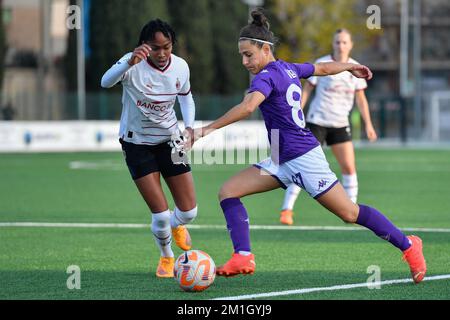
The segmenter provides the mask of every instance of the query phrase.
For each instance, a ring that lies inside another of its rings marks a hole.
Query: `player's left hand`
[[[367,80],[371,80],[373,76],[372,72],[371,71],[367,66],[361,65],[356,64],[349,70],[354,76],[359,78],[363,78]]]

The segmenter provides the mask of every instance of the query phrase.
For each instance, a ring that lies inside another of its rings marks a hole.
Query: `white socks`
[[[161,252],[161,256],[166,257],[174,257],[174,254],[171,248],[171,241],[172,239],[170,222],[171,216],[170,210],[169,210],[156,214],[152,214],[152,224],[151,229],[154,236],[156,242]]]
[[[166,257],[174,257],[174,254],[171,248],[172,236],[172,228],[176,228],[180,225],[184,225],[189,223],[193,221],[197,214],[197,206],[193,209],[185,212],[180,210],[176,207],[173,214],[168,210],[160,213],[152,214],[152,222],[151,229],[154,236],[156,242],[161,252],[161,256]]]
[[[284,201],[283,202],[282,210],[293,210],[294,205],[296,201],[301,190],[301,188],[294,183],[291,183],[287,189],[285,193]]]
[[[180,225],[185,225],[190,223],[194,220],[197,215],[197,205],[196,207],[188,211],[182,211],[176,207],[175,208],[173,213],[170,218],[170,224],[172,228],[176,228]]]
[[[342,184],[347,194],[351,200],[351,201],[355,203],[357,202],[358,190],[358,183],[357,176],[358,175],[355,174],[351,175],[342,175]]]

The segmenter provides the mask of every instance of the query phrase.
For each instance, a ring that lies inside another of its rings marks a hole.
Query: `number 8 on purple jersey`
[[[271,145],[272,160],[281,164],[298,157],[320,145],[309,129],[305,128],[305,119],[301,107],[301,97],[302,87],[300,81],[301,78],[308,78],[314,74],[314,67],[311,63],[298,64],[288,63],[282,60],[278,60],[270,63],[253,78],[249,92],[253,92],[257,91],[264,95],[266,98],[260,106],[268,134],[269,141]]]

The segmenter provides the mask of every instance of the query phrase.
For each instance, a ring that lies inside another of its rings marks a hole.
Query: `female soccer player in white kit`
[[[312,76],[307,80],[303,89],[301,105],[304,108],[312,92],[316,87],[316,94],[310,105],[306,119],[308,127],[322,145],[325,141],[330,147],[338,162],[342,175],[342,185],[352,201],[356,204],[358,193],[358,183],[356,169],[354,148],[352,141],[351,129],[348,118],[354,103],[355,99],[365,125],[366,134],[370,142],[377,140],[377,135],[373,127],[370,115],[368,102],[364,92],[367,87],[367,83],[365,79],[358,78],[347,71],[339,74],[322,77]],[[333,61],[358,64],[350,55],[353,45],[351,34],[347,29],[338,29],[335,33],[333,39],[333,54],[319,58],[315,63],[321,63]],[[289,225],[293,225],[293,208],[296,200],[301,190],[297,185],[291,184],[286,191],[280,215],[280,222]]]
[[[157,277],[168,278],[173,276],[174,254],[171,248],[172,235],[177,245],[183,250],[189,250],[191,246],[191,238],[185,226],[197,216],[197,207],[193,179],[187,157],[181,146],[182,138],[173,106],[178,98],[185,126],[185,133],[192,132],[195,115],[195,106],[191,92],[189,68],[185,61],[171,52],[176,39],[175,33],[169,24],[158,19],[151,21],[143,27],[137,47],[133,52],[127,54],[105,73],[101,81],[102,87],[109,88],[120,82],[123,86],[122,111],[119,136],[126,162],[133,180],[152,213],[152,232],[160,249],[161,255],[156,272]],[[176,205],[175,210],[171,212],[161,186],[160,175],[164,178],[170,190]]]
[[[416,236],[406,236],[380,212],[374,208],[364,205],[357,205],[351,201],[334,173],[330,169],[320,144],[306,126],[300,103],[302,93],[300,79],[314,76],[324,76],[348,71],[356,77],[370,79],[373,75],[368,68],[359,64],[333,62],[313,64],[306,63],[297,64],[275,59],[273,54],[275,38],[269,27],[267,19],[261,11],[257,10],[252,12],[253,21],[241,30],[238,43],[243,65],[254,75],[249,91],[241,103],[232,108],[224,115],[205,127],[193,130],[196,140],[216,130],[243,119],[259,108],[264,118],[271,147],[271,157],[237,174],[224,183],[219,193],[220,204],[223,211],[234,250],[231,259],[217,269],[217,275],[229,277],[241,274],[253,274],[256,269],[255,255],[251,252],[249,215],[240,198],[253,194],[269,191],[294,183],[302,187],[323,206],[347,223],[355,223],[365,227],[403,252],[403,257],[409,265],[413,280],[417,283],[422,281],[426,272],[426,264],[422,251],[422,240]]]

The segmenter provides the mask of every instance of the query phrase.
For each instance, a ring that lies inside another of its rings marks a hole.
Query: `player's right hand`
[[[203,128],[194,128],[194,129],[192,133],[192,137],[190,137],[192,140],[192,145],[197,141],[203,137]]]
[[[193,131],[193,144],[200,139],[216,130],[214,129],[212,129],[207,126],[199,128],[195,128]]]
[[[135,49],[131,57],[128,61],[128,64],[131,66],[135,65],[139,63],[143,60],[146,60],[152,50],[150,46],[146,44],[142,44],[142,45],[136,48]]]

